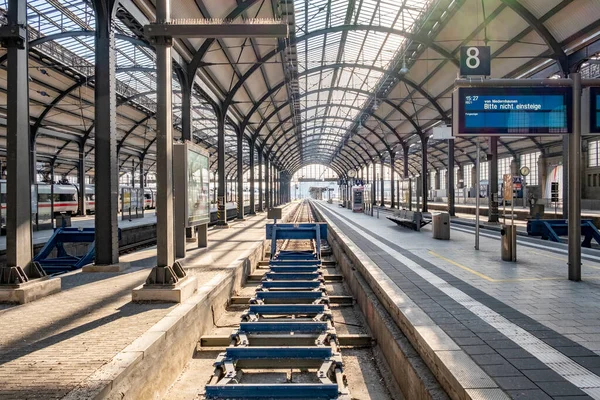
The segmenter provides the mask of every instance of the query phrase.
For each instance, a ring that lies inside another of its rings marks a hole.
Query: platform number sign
[[[460,50],[460,76],[467,76],[472,75],[489,76],[491,73],[491,65],[490,67],[491,54],[489,46],[462,46]]]

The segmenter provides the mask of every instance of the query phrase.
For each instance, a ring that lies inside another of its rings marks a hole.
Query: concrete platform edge
[[[322,220],[329,224],[329,235],[336,245],[332,246],[339,263],[342,267],[346,280],[369,322],[372,317],[370,310],[366,311],[361,303],[361,296],[355,293],[357,281],[364,279],[369,287],[420,356],[450,398],[463,400],[478,398],[479,392],[484,389],[489,395],[492,391],[495,399],[509,398],[480,367],[448,336],[440,329],[436,329],[436,324],[393,283],[366,254],[347,237],[336,224],[317,208]],[[404,381],[398,383],[400,387],[410,388],[411,383],[415,383],[414,378],[418,379],[416,367],[412,365],[404,371],[414,375],[400,376]],[[424,383],[416,393],[410,392],[404,393],[406,398],[433,398],[425,389]],[[471,375],[481,377],[482,384],[474,387],[464,384]],[[369,323],[373,335],[379,343],[398,344],[395,337],[393,341],[380,341],[381,332],[377,332]],[[386,361],[392,366],[394,365],[394,351],[385,351]],[[439,348],[433,343],[446,343],[447,347]],[[454,365],[458,359],[461,365]],[[360,274],[355,274],[354,267]]]

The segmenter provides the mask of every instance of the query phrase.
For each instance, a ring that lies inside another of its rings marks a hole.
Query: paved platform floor
[[[474,235],[462,227],[452,230],[450,242],[432,239],[430,225],[418,232],[399,227],[385,218],[379,219],[318,201],[320,209],[405,293],[492,378],[505,393],[516,399],[600,399],[600,257],[588,256],[584,261],[582,282],[568,282],[566,258],[552,243],[532,243],[519,237],[518,264],[500,261],[500,241],[491,235],[482,235],[479,251],[474,250]]]
[[[82,273],[78,271],[62,275],[62,292],[28,304],[8,308],[0,311],[0,399],[52,399],[61,398],[151,327],[177,305],[171,304],[135,304],[131,302],[131,290],[144,282],[155,262],[156,248],[149,249],[122,256],[120,260],[132,262],[132,268],[122,273]],[[209,229],[209,247],[205,249],[191,249],[196,243],[188,245],[188,254],[183,263],[189,273],[194,273],[198,278],[199,285],[208,281],[257,242],[264,239],[265,214],[260,214],[244,221],[230,223],[231,229]]]

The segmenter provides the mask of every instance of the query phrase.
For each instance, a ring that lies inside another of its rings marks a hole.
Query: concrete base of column
[[[128,262],[120,262],[120,263],[108,265],[102,265],[90,264],[82,267],[82,272],[86,273],[105,272],[110,272],[108,273],[117,272],[121,272],[126,270],[130,268],[131,264]]]
[[[139,302],[149,301],[153,302],[178,303],[183,302],[192,296],[197,291],[197,278],[194,276],[187,276],[173,285],[141,285],[132,290],[132,302]]]
[[[61,278],[51,278],[49,279],[37,279],[23,284],[12,286],[13,285],[0,286],[0,303],[12,303],[25,304],[33,301],[61,291]]]
[[[228,223],[224,222],[225,223],[217,223],[214,227],[217,229],[226,229],[230,228],[230,225]]]

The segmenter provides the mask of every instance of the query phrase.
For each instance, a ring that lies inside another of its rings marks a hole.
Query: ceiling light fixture
[[[399,72],[404,75],[408,73],[409,71],[409,70],[406,65],[406,60],[404,55],[403,60],[403,62],[402,67]]]

